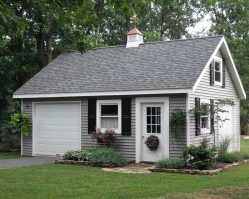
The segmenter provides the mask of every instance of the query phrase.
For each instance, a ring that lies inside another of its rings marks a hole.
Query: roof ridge
[[[140,44],[140,45],[144,46],[142,45],[150,44],[165,43],[170,42],[185,41],[192,40],[203,39],[214,38],[223,37],[223,35],[214,35],[212,36],[197,37],[193,38],[185,38],[170,40],[161,41],[145,42],[144,44]],[[123,47],[125,47],[125,45],[114,45],[110,46],[106,46],[98,47],[94,49],[91,50],[95,51],[93,50],[98,50],[110,48]],[[69,50],[62,53],[62,54],[66,53],[70,53],[79,52],[80,54],[80,51],[76,50]]]
[[[185,38],[170,40],[161,41],[151,42],[145,42],[145,44],[161,43],[172,42],[181,41],[194,40],[201,39],[214,38],[223,37],[223,35],[214,35],[212,36],[197,37],[193,38]]]

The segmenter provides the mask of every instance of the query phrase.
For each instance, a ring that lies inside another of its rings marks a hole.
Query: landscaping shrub
[[[156,165],[158,165],[156,166],[160,168],[175,169],[180,169],[184,168],[185,164],[184,160],[180,159],[161,159],[163,160],[159,160]]]
[[[90,156],[89,157],[89,162],[91,165],[98,166],[108,165],[111,166],[125,166],[127,163],[126,159],[119,153],[112,148],[100,148],[93,150]]]
[[[244,152],[240,152],[243,159],[245,160],[249,160],[249,153],[244,153],[246,152],[242,153]]]
[[[63,159],[69,160],[80,161],[88,161],[91,154],[93,150],[94,149],[83,149],[85,150],[73,151],[69,151],[64,154]]]
[[[225,163],[231,163],[238,162],[244,159],[242,154],[239,152],[235,152],[229,153],[227,152],[225,153],[219,157],[219,161]]]
[[[209,148],[206,142],[204,140],[200,146],[194,146],[186,147],[183,152],[183,155],[188,167],[189,166],[194,168],[203,169],[208,169],[212,167],[213,166],[216,153],[216,149],[213,147],[214,148]]]
[[[112,148],[98,148],[94,149],[86,149],[79,151],[69,151],[64,154],[63,159],[69,160],[80,161],[89,161],[90,164],[94,166],[103,166],[107,165],[112,166],[123,166],[127,164],[127,162],[125,158],[119,153]]]
[[[224,138],[226,139],[222,139],[219,143],[218,150],[218,156],[220,157],[221,156],[228,151],[228,148],[230,144],[231,140],[228,138]]]

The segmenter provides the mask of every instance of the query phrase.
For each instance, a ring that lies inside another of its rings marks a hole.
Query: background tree
[[[75,1],[67,0],[29,0],[25,1],[15,0],[6,0],[0,2],[0,111],[0,136],[2,127],[9,123],[11,114],[20,110],[19,102],[12,99],[13,92],[40,70],[59,54],[69,50],[77,50],[83,53],[89,50],[100,46],[119,45],[124,45],[126,41],[126,33],[135,25],[130,22],[130,17],[134,15],[138,16],[137,27],[145,34],[145,41],[159,41],[169,39],[176,39],[193,36],[188,33],[187,28],[195,25],[200,19],[200,17],[210,13],[212,24],[209,34],[224,34],[227,39],[246,89],[249,89],[249,47],[248,49],[249,39],[248,35],[249,27],[248,0],[241,0],[237,1],[227,0],[221,0],[217,2],[213,0],[138,0],[126,0],[122,1],[112,0],[79,0]],[[246,132],[249,121],[249,100],[242,101],[241,116],[242,131]]]
[[[202,4],[206,14],[210,14],[212,25],[210,30],[210,34],[213,35],[221,34],[225,36],[227,40],[240,76],[241,76],[242,82],[247,93],[249,93],[249,38],[249,1],[247,0],[231,1],[233,0],[219,0],[218,2],[213,0],[204,0]],[[244,134],[249,133],[249,99],[241,100],[241,133]]]

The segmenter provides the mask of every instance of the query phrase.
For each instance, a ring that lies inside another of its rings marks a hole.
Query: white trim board
[[[21,129],[21,156],[23,156],[23,133]],[[21,114],[23,114],[23,99],[21,99]],[[32,132],[31,131],[31,133],[32,133]]]
[[[137,95],[145,95],[164,94],[171,94],[184,93],[188,93],[192,92],[192,89],[166,89],[164,90],[149,90],[131,91],[120,91],[102,92],[97,92],[79,93],[63,93],[45,94],[33,94],[15,95],[14,93],[13,98],[19,99],[17,98],[44,98],[63,97],[82,97],[101,96],[118,96]]]
[[[246,99],[246,94],[244,89],[237,71],[236,67],[234,63],[229,49],[225,39],[223,36],[222,38],[206,64],[205,67],[195,83],[193,87],[193,91],[194,93],[199,84],[203,78],[206,72],[209,68],[209,66],[215,57],[220,48],[223,56],[224,56],[226,64],[227,64],[228,71],[229,71],[235,86],[237,92],[240,99]]]

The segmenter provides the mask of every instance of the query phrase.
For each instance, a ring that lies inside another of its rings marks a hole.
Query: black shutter
[[[212,63],[210,65],[210,85],[213,86],[214,84],[214,64],[212,60]]]
[[[96,130],[96,99],[94,99],[90,98],[92,99],[88,99],[88,132],[89,134]]]
[[[201,116],[199,112],[200,106],[200,98],[195,98],[195,111],[196,109],[195,115],[196,129],[196,136],[199,136],[201,131]]]
[[[226,83],[225,79],[226,81],[225,74],[225,70],[224,59],[223,61],[223,65],[222,70],[223,68],[222,75],[222,88],[225,88],[225,81]]]
[[[213,133],[215,133],[214,124],[214,100],[212,99],[210,99],[210,131],[211,135]]]
[[[131,98],[123,98],[122,101],[122,135],[129,136],[131,135]]]

